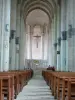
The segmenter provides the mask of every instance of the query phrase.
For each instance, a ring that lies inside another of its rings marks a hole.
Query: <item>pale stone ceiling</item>
[[[26,20],[27,15],[32,11],[36,9],[40,9],[44,11],[48,16],[50,21],[51,21],[53,17],[55,12],[56,12],[57,4],[57,0],[22,0],[21,5],[21,9],[22,7],[21,12],[23,12],[23,15]]]
[[[38,24],[39,25],[49,24],[49,19],[46,13],[43,11],[39,9],[35,10],[32,11],[32,13],[31,11],[27,17],[27,21],[26,19],[27,24],[32,25]]]

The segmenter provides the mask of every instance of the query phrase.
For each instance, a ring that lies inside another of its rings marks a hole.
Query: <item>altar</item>
[[[43,68],[47,68],[48,64],[47,60],[38,60],[34,59],[36,60],[32,59],[26,59],[25,64],[26,62],[26,67],[29,68],[34,69],[32,70],[37,70]]]

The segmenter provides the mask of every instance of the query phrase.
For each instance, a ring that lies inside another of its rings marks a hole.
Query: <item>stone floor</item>
[[[49,88],[46,84],[46,83],[41,75],[36,75],[36,73],[30,81],[29,81],[28,85],[23,88],[22,93],[21,91],[17,97],[18,98],[14,100],[43,100],[41,99],[46,100],[54,100],[54,97],[53,97],[51,92]]]

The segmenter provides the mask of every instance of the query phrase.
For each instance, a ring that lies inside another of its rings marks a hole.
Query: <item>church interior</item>
[[[75,48],[75,0],[0,0],[0,100],[52,100],[75,100]]]

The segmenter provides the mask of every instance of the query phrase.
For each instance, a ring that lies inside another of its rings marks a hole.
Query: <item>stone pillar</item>
[[[44,34],[42,34],[42,60],[44,60]]]
[[[61,42],[61,71],[66,71],[66,0],[61,0],[61,39],[62,37]]]
[[[3,8],[3,0],[0,0],[0,71],[3,71],[3,66],[2,65],[3,61],[2,63],[3,59],[3,50],[2,52],[3,48],[3,37],[2,30],[3,32],[2,28],[3,30],[2,25],[4,24],[4,20],[3,13],[4,15]]]
[[[25,26],[23,16],[21,16],[21,28],[20,39],[19,52],[19,61],[20,65],[19,69],[22,70],[24,70],[25,64],[25,51],[26,53],[25,48],[26,44],[25,46],[26,37],[25,30]]]
[[[15,70],[15,55],[16,51],[15,53],[16,46],[15,42],[16,30],[16,15],[17,11],[16,13],[17,7],[17,1],[16,0],[12,0],[11,3],[11,25],[10,38],[10,60],[9,65],[10,63],[10,70]],[[12,51],[12,52],[11,53],[11,51]]]
[[[30,59],[32,59],[32,38],[33,30],[33,26],[30,26]]]
[[[72,19],[73,25],[74,30],[75,30],[75,0],[73,0],[73,4],[72,2],[73,6],[73,16],[72,14],[73,18],[72,16],[73,21]],[[73,40],[74,46],[73,44],[74,48],[74,50],[73,50],[74,52],[73,57],[74,55],[73,60],[74,64],[73,68],[74,66],[73,70],[75,73],[75,31],[74,31]]]
[[[27,34],[27,41],[26,39],[27,43],[27,46],[26,44],[27,50],[27,59],[31,59],[30,55],[31,57],[31,55],[30,42],[31,44],[30,37],[30,25],[26,25],[27,27],[26,26]]]
[[[55,12],[54,16],[54,20],[53,31],[53,38],[54,36],[53,41],[54,39],[53,46],[53,50],[54,48],[53,55],[54,53],[53,57],[54,55],[53,60],[54,58],[53,65],[56,67],[57,67],[57,16]],[[58,68],[56,68],[56,69],[57,69]]]
[[[49,43],[50,40],[49,40],[50,34],[49,34],[50,29],[48,28],[48,49],[47,50],[48,53],[47,53],[47,63],[49,65],[50,63],[49,63],[49,50],[50,50],[50,44]],[[48,26],[49,27],[49,26]]]
[[[45,27],[46,26],[42,26],[41,28],[42,32],[42,58],[44,61],[44,52],[45,54],[44,49],[44,34],[47,34],[43,32],[46,32],[44,31]]]
[[[44,36],[44,60],[47,60],[47,56],[48,52],[47,51],[49,46],[48,43],[48,25],[45,25],[45,29]]]
[[[57,43],[57,26],[56,28],[57,24],[56,26],[57,20],[55,14],[53,20],[52,18],[51,29],[51,66],[53,66],[57,67],[57,54],[56,50],[57,52],[57,47],[55,47],[55,43]]]
[[[1,39],[2,37],[1,42],[1,71],[8,71],[9,69],[9,44],[10,30],[10,12],[11,4],[11,0],[2,0],[2,12],[1,10],[2,14],[2,28],[1,26],[2,30],[2,31],[1,35],[2,33]]]
[[[25,41],[26,43],[25,42],[26,46],[25,50],[26,48],[26,53],[24,54],[26,54],[25,57],[27,60],[28,58],[28,53],[27,55],[28,51],[28,45],[27,47],[28,43],[28,35],[27,30],[25,34],[26,36],[25,40],[27,41]],[[26,28],[27,28],[27,27],[26,26]]]
[[[17,20],[16,27],[17,25],[16,30],[16,49],[15,60],[15,64],[16,68],[14,69],[18,70],[20,68],[19,63],[19,44],[20,40],[19,42],[20,38],[21,28],[21,22],[20,9],[20,4],[17,4]]]
[[[67,2],[66,6],[67,4],[66,9],[66,24],[67,22],[66,27],[67,32],[68,30],[67,35],[66,48],[66,69],[67,71],[71,71],[75,72],[75,22],[74,24],[75,20],[75,0],[67,0]]]
[[[53,17],[51,27],[52,39],[52,67],[54,64],[54,44],[53,46],[55,39],[54,41],[55,36],[54,31],[54,19]]]
[[[60,16],[60,7],[58,5],[57,10],[57,70],[60,71],[61,69],[61,61],[60,52],[61,40],[61,33],[60,35],[61,31],[60,32],[61,29],[60,24],[61,26],[60,21],[61,23]]]
[[[48,52],[47,53],[48,45],[48,27],[49,29],[48,25],[46,25],[46,29],[44,30],[46,30],[46,34],[44,36],[44,54],[45,52],[44,56],[44,60],[47,60],[47,56]]]
[[[52,28],[49,24],[49,28],[48,41],[48,65],[51,65],[52,67],[52,32],[51,28]],[[51,24],[52,24],[52,23],[51,22]]]

